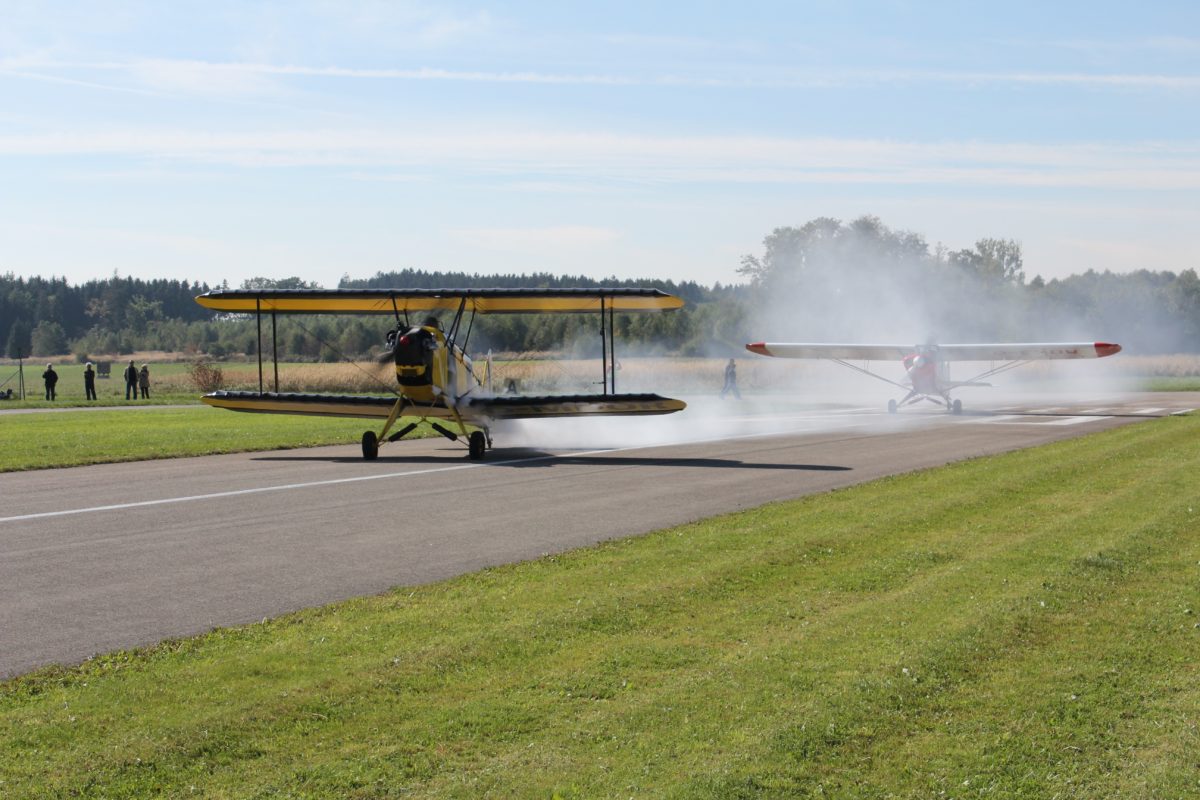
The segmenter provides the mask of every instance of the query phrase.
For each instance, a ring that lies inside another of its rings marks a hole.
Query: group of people
[[[149,376],[148,365],[143,364],[139,372],[134,361],[130,360],[129,364],[124,373],[126,388],[126,399],[138,399],[139,391],[142,399],[149,399]]]
[[[134,361],[130,360],[129,364],[124,373],[126,389],[126,400],[135,399],[149,399],[150,382],[148,365],[143,364],[139,371]],[[50,402],[56,399],[56,389],[59,377],[52,364],[47,363],[46,371],[42,374],[45,390],[45,399]],[[95,383],[97,374],[93,362],[87,362],[84,372],[84,387],[87,400],[96,400],[97,396]]]

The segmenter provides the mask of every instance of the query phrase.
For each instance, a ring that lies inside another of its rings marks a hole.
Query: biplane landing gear
[[[951,409],[952,414],[958,415],[962,413],[962,405],[961,400],[955,399],[952,404]]]
[[[377,435],[372,431],[368,430],[363,434],[361,442],[362,446],[362,455],[365,460],[373,460],[377,458],[379,449]]]
[[[471,433],[468,441],[469,449],[469,458],[472,460],[483,460],[487,443],[485,435],[482,431],[477,430]]]
[[[893,414],[897,413],[897,402],[893,399],[888,401],[888,413]]]

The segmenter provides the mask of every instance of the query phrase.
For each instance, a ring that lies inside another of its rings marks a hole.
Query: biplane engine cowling
[[[398,382],[402,388],[402,393],[411,401],[422,403],[431,403],[444,395],[448,388],[448,349],[444,335],[438,328],[427,325],[411,326],[398,337],[395,342],[393,353]]]

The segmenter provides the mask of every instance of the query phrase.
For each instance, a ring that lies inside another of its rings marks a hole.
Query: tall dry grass
[[[727,358],[648,357],[619,359],[615,387],[621,393],[668,392],[699,394],[720,392]],[[499,360],[493,361],[493,387],[501,394],[510,380],[519,394],[600,392],[602,376],[600,359],[540,359]],[[353,393],[387,394],[396,389],[393,366],[368,362],[351,363],[287,365],[279,369],[279,390],[285,392]],[[736,360],[739,388],[749,393],[774,391],[785,385],[812,385],[843,374],[843,368],[821,361],[762,358],[748,354]],[[1122,354],[1092,366],[1123,378],[1200,376],[1200,355],[1191,354],[1144,356]],[[226,390],[257,390],[260,381],[256,364],[221,363]],[[161,391],[196,392],[186,372],[156,378],[155,385]],[[1053,374],[1058,362],[1039,362],[1012,374]],[[867,366],[897,379],[903,376],[899,366],[875,361]],[[264,364],[263,378],[266,389],[274,390],[274,371]],[[475,371],[482,381],[486,370],[483,358],[475,362]]]
[[[360,393],[383,394],[392,392],[396,386],[394,367],[368,362],[334,364],[310,364],[281,366],[279,370],[279,392],[338,393]],[[259,386],[259,372],[256,364],[247,364],[223,362],[219,365],[223,375],[222,388],[228,390],[257,390]],[[166,375],[156,380],[155,385],[161,391],[193,392],[199,390],[185,371],[177,374]],[[264,388],[271,392],[275,390],[275,373],[270,364],[264,364],[262,375]]]

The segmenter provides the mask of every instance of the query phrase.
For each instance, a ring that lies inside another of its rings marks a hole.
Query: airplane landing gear
[[[897,404],[895,400],[888,400],[888,413],[893,414],[897,413]]]
[[[471,433],[468,440],[469,450],[469,458],[472,460],[483,460],[487,444],[485,434],[478,430]]]
[[[961,400],[955,399],[952,405],[951,410],[953,414],[958,415],[962,413],[962,405]]]
[[[379,449],[377,435],[372,431],[368,430],[363,434],[361,442],[362,446],[362,452],[364,460],[373,460],[377,458]]]

